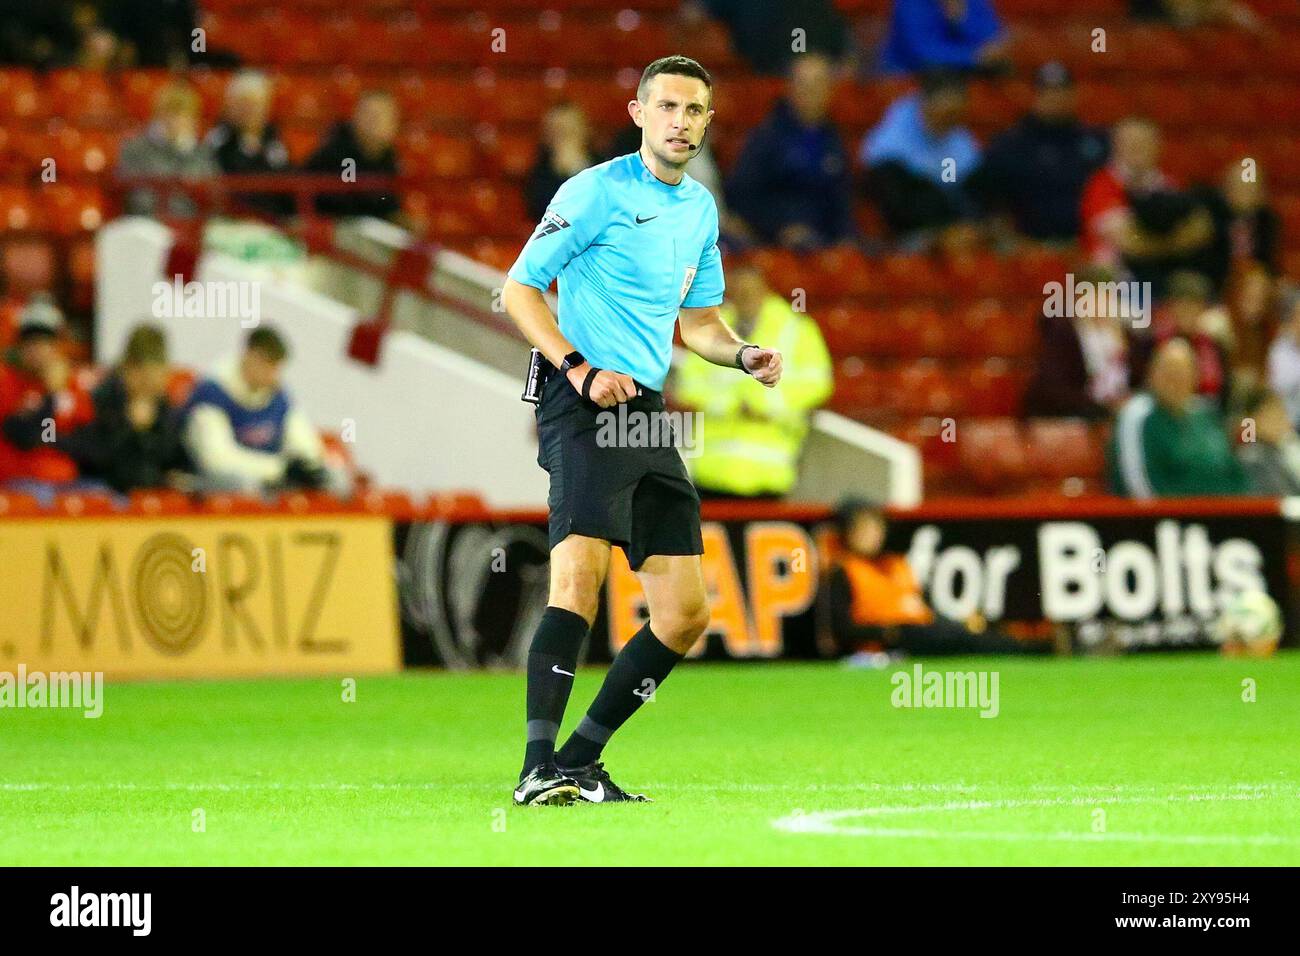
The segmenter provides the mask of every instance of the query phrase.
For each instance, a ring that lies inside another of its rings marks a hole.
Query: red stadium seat
[[[327,83],[313,75],[302,75],[282,74],[274,77],[272,113],[279,123],[313,125],[320,129],[337,119],[336,104]]]
[[[962,472],[984,493],[1008,493],[1020,486],[1029,475],[1029,465],[1017,421],[1007,418],[981,419],[975,418],[963,419],[957,423],[957,446]]]
[[[892,401],[886,402],[894,412],[906,415],[925,415],[946,416],[954,413],[958,407],[958,396],[956,383],[939,363],[927,357],[900,367],[897,382],[897,389]]]
[[[879,267],[883,277],[882,285],[891,298],[902,299],[937,295],[942,289],[941,273],[933,260],[925,256],[889,254],[879,261]]]
[[[40,88],[33,73],[27,70],[17,69],[0,69],[0,121],[13,121],[32,122],[45,119],[51,115],[51,106],[48,98]]]
[[[117,133],[109,131],[93,131],[64,127],[52,138],[49,145],[49,154],[55,161],[60,181],[70,178],[96,178],[110,172],[115,164],[119,145]]]
[[[879,355],[892,353],[892,323],[890,314],[886,310],[869,308],[851,304],[844,304],[835,306],[819,314],[820,324],[829,349],[836,357]]]
[[[52,72],[46,79],[53,112],[58,117],[76,126],[107,127],[117,124],[124,115],[120,97],[104,75],[84,70],[68,69]]]
[[[946,280],[949,291],[957,297],[968,300],[992,296],[1005,296],[1014,289],[1014,270],[1003,257],[986,251],[950,258],[946,264]]]
[[[935,480],[947,482],[960,472],[957,444],[958,423],[931,416],[922,418],[911,418],[889,429],[890,433],[918,449],[922,455],[926,482]]]
[[[809,269],[799,255],[787,249],[773,247],[756,251],[752,258],[763,272],[769,287],[779,295],[788,299],[792,297],[795,289],[804,288]]]
[[[58,514],[74,517],[87,517],[113,514],[119,511],[118,506],[107,493],[90,492],[61,494],[54,496],[53,511]]]
[[[464,137],[416,130],[401,137],[397,145],[398,156],[408,174],[420,178],[469,178],[475,173],[475,152],[473,144]]]
[[[44,228],[46,223],[45,211],[32,193],[24,187],[0,185],[0,228],[16,231],[31,230]]]
[[[942,314],[935,307],[920,305],[908,305],[897,309],[894,314],[899,333],[897,343],[901,348],[901,354],[917,358],[942,358],[955,355],[961,346],[961,328],[955,324],[955,316]]]
[[[130,492],[130,513],[146,516],[164,516],[190,514],[195,511],[195,505],[188,496],[178,491],[166,489],[143,489]]]
[[[61,235],[74,235],[85,232],[95,232],[107,219],[107,203],[99,189],[95,187],[51,184],[42,194],[48,203],[48,220],[55,231]]]
[[[172,80],[171,74],[163,70],[131,70],[122,74],[120,80],[123,105],[128,115],[137,122],[146,122],[151,118],[158,92]]]
[[[315,491],[295,490],[280,495],[276,501],[276,507],[281,511],[293,514],[307,514],[336,513],[343,509],[342,502],[335,496],[327,493]]]
[[[882,403],[883,379],[877,370],[857,358],[850,358],[842,361],[836,366],[835,389],[830,406],[847,415],[860,418],[878,411]]]
[[[297,165],[302,165],[318,147],[322,138],[322,131],[317,123],[304,126],[294,125],[287,125],[280,130],[280,136],[289,155],[290,163]]]
[[[41,514],[43,510],[38,500],[33,495],[13,492],[0,492],[0,517],[12,517]]]
[[[231,515],[241,515],[264,514],[274,510],[274,506],[263,497],[251,494],[219,493],[207,495],[199,502],[200,510],[209,513]]]
[[[1036,346],[1038,332],[1036,315],[1031,312],[1012,311],[1003,306],[1001,299],[989,298],[972,302],[960,310],[953,318],[954,325],[962,330],[960,345],[963,355],[972,358],[1027,356],[1032,353]]]
[[[17,239],[12,238],[3,240],[0,246],[0,268],[7,291],[12,295],[26,295],[34,292],[45,291],[52,287],[56,271],[54,251],[50,240],[43,238]]]
[[[816,296],[819,304],[826,298],[835,298],[843,296],[865,296],[880,290],[873,263],[859,250],[846,246],[839,246],[819,252],[806,263],[810,282],[809,295]]]
[[[966,413],[978,415],[1015,415],[1019,413],[1027,375],[1023,370],[1015,369],[1001,358],[991,358],[969,369],[968,387],[965,391]]]
[[[1026,423],[1027,455],[1030,467],[1046,478],[1059,482],[1069,478],[1098,478],[1104,470],[1104,461],[1099,449],[1094,442],[1088,423],[1080,419],[1036,419]]]
[[[513,180],[523,180],[537,159],[538,143],[533,134],[503,133],[497,132],[496,136],[487,143],[485,150],[488,169],[503,177]]]
[[[400,108],[403,122],[409,124],[470,124],[482,117],[479,100],[461,77],[436,77],[414,72],[403,73],[392,88]]]

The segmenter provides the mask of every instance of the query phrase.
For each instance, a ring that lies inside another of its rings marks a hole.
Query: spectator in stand
[[[199,138],[200,101],[196,92],[184,82],[176,81],[161,89],[155,101],[153,120],[144,132],[124,142],[119,155],[117,170],[119,176],[170,177],[195,180],[215,177],[220,171],[211,148]],[[150,186],[133,189],[125,201],[129,214],[175,218],[193,218],[199,211],[195,201],[185,192]],[[169,197],[164,209],[160,200],[160,193]]]
[[[360,96],[351,122],[339,123],[304,166],[307,171],[325,173],[344,177],[350,169],[359,181],[366,175],[397,177],[399,170],[395,141],[400,126],[396,100],[386,91],[372,90]],[[339,217],[368,216],[391,220],[399,215],[401,203],[395,190],[388,188],[374,191],[357,191],[317,197],[316,210],[323,215]]]
[[[1267,269],[1259,263],[1252,263],[1237,269],[1225,292],[1223,305],[1212,308],[1209,323],[1211,328],[1227,330],[1226,340],[1231,360],[1231,375],[1234,393],[1247,393],[1260,387],[1265,381],[1268,349],[1277,332],[1277,283]]]
[[[1284,296],[1280,312],[1280,327],[1269,349],[1267,360],[1268,385],[1285,401],[1290,421],[1300,428],[1300,290],[1291,287]]]
[[[1021,235],[1034,240],[1053,243],[1075,243],[1080,231],[1079,206],[1085,183],[1105,162],[1109,143],[1104,131],[1081,123],[1078,116],[1076,91],[1072,76],[1063,64],[1053,61],[1040,67],[1035,74],[1035,96],[1030,113],[992,142],[976,175],[976,185],[988,206],[1009,215],[1012,228]]]
[[[940,245],[952,245],[960,238],[965,245],[980,211],[969,189],[970,179],[981,163],[981,150],[973,135],[963,124],[969,100],[964,80],[951,72],[926,74],[920,92],[904,96],[890,105],[880,123],[864,137],[858,158],[867,170],[866,183],[868,195],[876,204],[894,236],[907,246],[917,250],[938,241]]]
[[[888,35],[881,54],[881,66],[887,73],[921,73],[937,69],[965,71],[1001,72],[1009,68],[1008,38],[989,0],[894,0]]]
[[[727,182],[726,192],[731,208],[747,225],[748,229],[762,241],[805,250],[850,241],[854,235],[849,161],[839,133],[827,114],[833,85],[832,64],[824,55],[809,53],[800,55],[792,65],[786,96],[778,100],[765,120],[751,132]]]
[[[84,34],[76,59],[77,68],[99,72],[127,68],[129,64],[129,55],[117,37],[110,31],[101,27],[93,27]]]
[[[269,77],[257,71],[245,70],[235,75],[226,86],[223,116],[207,135],[206,141],[223,173],[239,175],[283,173],[289,170],[289,156],[276,127],[270,120],[272,88]],[[256,194],[236,194],[235,200],[266,215],[283,216],[293,212],[293,198],[284,194],[260,193]]]
[[[1196,395],[1197,373],[1195,352],[1187,341],[1177,337],[1158,346],[1151,361],[1147,390],[1135,394],[1121,409],[1116,420],[1108,456],[1111,488],[1118,494],[1137,499],[1184,496],[1245,494],[1250,490],[1246,476],[1229,443],[1225,421],[1216,406]]]
[[[75,22],[75,12],[72,4],[53,2],[33,3],[29,0],[0,0],[0,63],[37,68],[43,70],[66,64],[74,58],[80,44],[80,33]]]
[[[1248,423],[1253,423],[1253,436],[1247,433],[1238,447],[1237,453],[1254,492],[1264,495],[1291,496],[1300,495],[1300,437],[1288,417],[1286,405],[1280,396],[1268,389],[1258,389],[1245,405]]]
[[[11,490],[34,494],[47,504],[59,490],[73,490],[83,487],[75,461],[57,446],[60,441],[92,419],[92,406],[88,395],[61,350],[63,315],[47,296],[34,297],[20,315],[16,346],[0,370],[0,482]]]
[[[813,411],[827,400],[834,388],[831,361],[818,326],[811,318],[794,311],[786,300],[770,291],[756,263],[739,263],[728,269],[728,300],[722,307],[722,317],[743,341],[771,342],[789,363],[790,372],[782,379],[780,393],[732,370],[711,364],[691,353],[677,370],[674,401],[703,413],[703,447],[688,461],[694,481],[702,497],[780,498],[790,493],[798,479],[798,462]]]
[[[1133,377],[1136,382],[1144,379],[1147,364],[1154,349],[1173,338],[1185,340],[1192,349],[1196,360],[1196,393],[1210,401],[1222,412],[1226,410],[1230,395],[1231,379],[1229,358],[1231,334],[1225,311],[1212,309],[1210,281],[1203,276],[1189,272],[1178,272],[1170,279],[1168,299],[1157,309],[1151,336],[1145,339],[1134,350]]]
[[[112,0],[102,5],[104,24],[119,37],[137,66],[182,69],[195,57],[194,34],[197,13],[195,0]]]
[[[1277,212],[1270,206],[1262,172],[1255,165],[1243,166],[1243,159],[1230,163],[1226,169],[1219,189],[1202,190],[1197,197],[1210,214],[1213,225],[1213,238],[1197,260],[1197,269],[1211,278],[1216,291],[1222,291],[1237,272],[1258,264],[1277,275],[1281,222]]]
[[[539,145],[537,158],[525,181],[524,192],[529,220],[540,221],[557,190],[569,177],[594,164],[596,157],[591,148],[588,124],[582,109],[574,103],[564,102],[551,107],[543,117],[541,141]]]
[[[848,25],[831,0],[801,0],[797,4],[786,0],[686,0],[681,9],[684,31],[696,31],[706,15],[722,21],[730,34],[733,47],[755,72],[767,75],[783,75],[803,52],[819,52],[834,60],[844,59],[850,48]],[[799,53],[792,48],[795,29],[803,30],[804,47]]]
[[[1040,317],[1040,343],[1037,366],[1026,390],[1024,404],[1025,415],[1049,417],[1075,417],[1093,420],[1108,419],[1128,397],[1130,387],[1129,340],[1122,316],[1112,313],[1110,295],[1099,294],[1094,297],[1095,310],[1081,310],[1072,302],[1071,315]],[[1100,289],[1115,279],[1110,273],[1096,268],[1080,273],[1080,280],[1090,282]]]
[[[306,416],[295,406],[280,380],[288,352],[284,339],[274,330],[262,325],[249,334],[244,352],[237,361],[221,362],[211,375],[196,385],[182,413],[182,440],[199,473],[200,486],[205,489],[249,492],[272,491],[287,488],[323,489],[345,494],[347,489],[342,475],[326,466],[321,438]]]
[[[924,656],[1043,653],[1052,651],[1051,644],[1022,642],[989,625],[978,613],[961,622],[940,616],[927,605],[905,555],[885,551],[888,526],[882,508],[867,501],[851,499],[841,504],[838,515],[841,547],[830,574],[827,594],[834,640],[841,653],[848,655],[872,651]]]
[[[1213,223],[1208,212],[1176,188],[1172,180],[1159,169],[1160,139],[1157,128],[1148,120],[1132,117],[1119,121],[1112,133],[1111,161],[1092,175],[1082,193],[1081,208],[1083,250],[1091,262],[1116,270],[1128,269],[1138,281],[1151,281],[1156,298],[1162,297],[1168,275],[1193,263],[1213,239]]]
[[[118,492],[167,486],[186,487],[189,483],[180,472],[183,460],[177,416],[167,398],[169,370],[164,331],[155,325],[139,325],[129,335],[121,362],[92,393],[94,419],[59,443],[80,465],[82,474],[101,479]]]

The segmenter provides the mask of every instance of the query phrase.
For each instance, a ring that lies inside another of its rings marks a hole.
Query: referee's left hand
[[[765,386],[770,388],[775,386],[779,381],[783,370],[783,361],[780,352],[772,349],[758,348],[746,349],[742,357],[742,361],[747,371],[757,380]]]

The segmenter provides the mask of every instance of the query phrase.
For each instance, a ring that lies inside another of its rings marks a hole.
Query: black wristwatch
[[[741,346],[736,355],[735,360],[735,364],[737,368],[748,373],[750,371],[743,365],[743,354],[745,350],[753,348],[756,349],[761,347],[753,344],[746,344]]]
[[[580,352],[575,350],[564,357],[559,371],[564,374],[573,369],[585,364],[587,360]]]

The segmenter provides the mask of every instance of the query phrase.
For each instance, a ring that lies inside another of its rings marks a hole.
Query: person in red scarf
[[[1135,382],[1144,381],[1153,350],[1171,339],[1182,338],[1191,346],[1196,362],[1195,393],[1209,400],[1221,412],[1225,411],[1230,397],[1231,377],[1228,344],[1231,332],[1226,314],[1211,309],[1212,286],[1209,279],[1197,273],[1181,271],[1170,277],[1168,297],[1163,307],[1157,309],[1152,334],[1136,352],[1131,380]]]

